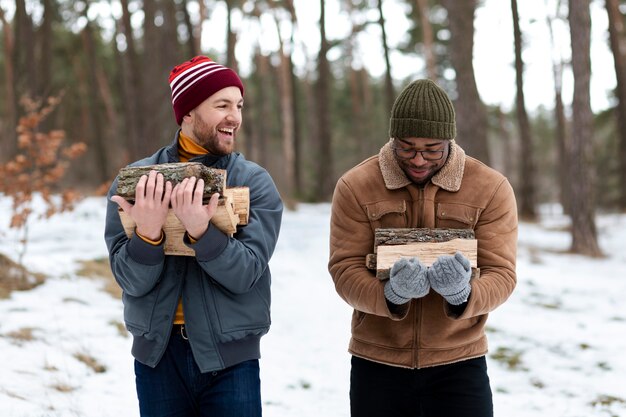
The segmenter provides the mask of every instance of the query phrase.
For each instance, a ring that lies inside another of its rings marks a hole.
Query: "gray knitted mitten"
[[[459,305],[465,302],[468,298],[471,291],[470,279],[472,274],[470,261],[459,252],[456,252],[455,256],[447,255],[440,256],[431,266],[428,270],[428,277],[431,287],[438,293],[442,295],[447,302],[453,305]]]
[[[428,268],[420,262],[418,258],[415,257],[411,258],[402,258],[393,265],[390,272],[390,278],[384,287],[384,293],[386,298],[392,303],[398,305],[406,303],[413,298],[419,298],[425,296],[429,291],[429,283],[427,275]]]

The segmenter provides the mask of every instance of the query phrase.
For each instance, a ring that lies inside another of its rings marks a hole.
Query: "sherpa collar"
[[[465,158],[465,153],[462,148],[458,146],[454,140],[451,140],[450,152],[447,160],[443,167],[430,179],[432,183],[449,192],[457,192],[460,188],[464,170]],[[403,188],[411,184],[411,180],[406,176],[397,162],[391,146],[393,138],[381,148],[379,155],[379,163],[386,187],[391,190]]]

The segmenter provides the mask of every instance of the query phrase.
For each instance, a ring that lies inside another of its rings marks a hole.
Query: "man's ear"
[[[182,121],[185,122],[191,122],[191,112],[188,113],[183,116],[183,117]]]

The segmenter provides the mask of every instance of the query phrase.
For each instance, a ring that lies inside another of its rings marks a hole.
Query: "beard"
[[[233,153],[235,144],[235,132],[234,130],[232,136],[228,137],[228,135],[218,133],[216,126],[212,126],[208,124],[200,118],[195,118],[192,130],[194,136],[197,140],[199,145],[206,149],[210,155],[223,156]]]
[[[441,167],[433,166],[429,164],[421,166],[415,166],[405,161],[398,161],[401,168],[407,177],[409,179],[414,183],[421,186],[429,182],[431,179]],[[416,170],[420,172],[419,174],[415,172]]]

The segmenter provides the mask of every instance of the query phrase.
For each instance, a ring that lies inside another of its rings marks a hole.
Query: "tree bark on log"
[[[152,169],[164,175],[164,181],[170,181],[173,186],[192,176],[204,180],[204,196],[203,201],[207,202],[210,197],[213,193],[217,193],[222,194],[226,187],[226,171],[208,167],[198,162],[188,162],[184,163],[172,163],[143,166],[131,166],[120,169],[118,176],[117,195],[131,201],[135,199],[135,190],[138,182],[142,175],[147,175]]]
[[[444,242],[456,239],[474,239],[475,235],[473,229],[441,229],[419,228],[379,228],[375,230],[375,251],[377,246],[388,245],[401,245],[419,242]]]

